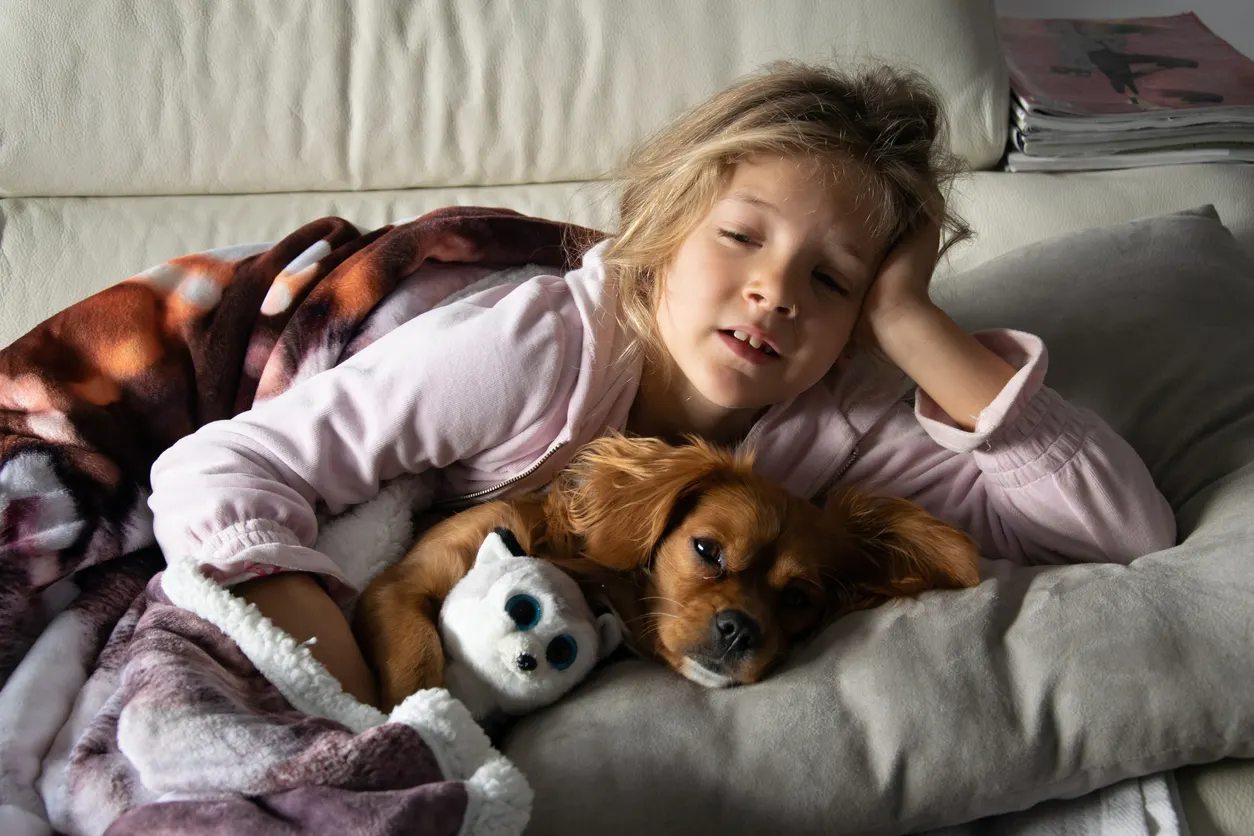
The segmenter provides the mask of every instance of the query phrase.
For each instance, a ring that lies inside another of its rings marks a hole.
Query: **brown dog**
[[[626,644],[639,654],[659,658],[692,681],[711,687],[756,682],[798,641],[841,614],[930,589],[967,587],[978,583],[978,552],[970,537],[906,501],[845,490],[833,495],[822,508],[792,495],[752,470],[750,458],[700,443],[676,447],[657,440],[609,436],[584,447],[546,495],[486,503],[439,522],[396,564],[382,573],[364,590],[353,626],[366,658],[379,676],[381,707],[387,710],[418,688],[438,686],[443,678],[443,652],[436,626],[442,600],[473,564],[479,546],[493,527],[509,527],[527,553],[546,557],[573,575],[591,600],[611,605],[627,625]]]

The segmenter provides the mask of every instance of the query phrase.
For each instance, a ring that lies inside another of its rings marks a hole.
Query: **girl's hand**
[[[886,256],[865,298],[857,332],[857,340],[861,347],[885,349],[894,342],[890,332],[897,328],[908,328],[910,321],[920,315],[929,315],[933,306],[927,291],[938,257],[940,242],[940,228],[929,222],[901,239]]]

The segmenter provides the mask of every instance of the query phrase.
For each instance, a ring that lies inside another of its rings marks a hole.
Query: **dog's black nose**
[[[742,610],[727,609],[717,612],[712,621],[712,638],[718,654],[732,656],[745,656],[758,645],[761,638],[761,629],[755,620]]]
[[[529,654],[524,653],[519,656],[516,661],[519,669],[523,671],[534,671],[537,667],[537,661],[535,657]]]

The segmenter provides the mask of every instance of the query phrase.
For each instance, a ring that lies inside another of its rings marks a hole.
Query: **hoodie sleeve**
[[[911,499],[938,516],[966,529],[976,538],[986,556],[1033,563],[1094,562],[1125,562],[1175,544],[1176,528],[1174,515],[1136,451],[1096,415],[1076,407],[1043,384],[1047,363],[1046,349],[1039,337],[1003,329],[976,334],[976,338],[1019,370],[979,418],[973,431],[962,430],[922,390],[916,393],[913,415],[903,402],[860,442],[860,456],[841,480]]]
[[[564,286],[533,280],[515,288],[504,288],[423,314],[403,324],[340,365],[304,380],[279,396],[229,420],[210,423],[168,448],[153,465],[151,500],[156,538],[168,562],[191,561],[222,583],[285,569],[318,572],[348,583],[330,559],[311,548],[317,533],[315,503],[322,502],[333,513],[374,496],[383,482],[399,475],[443,467],[534,430],[545,416],[565,362],[582,337],[577,316],[570,322],[570,305],[561,305]]]

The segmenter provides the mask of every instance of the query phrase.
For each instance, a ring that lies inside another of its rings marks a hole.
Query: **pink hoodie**
[[[587,254],[578,270],[481,292],[410,320],[342,364],[231,420],[211,423],[172,446],[154,463],[150,503],[158,542],[169,561],[194,561],[203,571],[227,583],[280,568],[324,573],[347,585],[339,567],[310,547],[316,536],[315,502],[333,513],[371,498],[385,481],[408,472],[434,471],[437,502],[483,500],[541,487],[587,442],[613,429],[623,429],[640,380],[641,364],[615,314],[615,300],[601,261],[604,243]],[[813,497],[836,485],[856,484],[907,498],[972,532],[986,555],[1024,562],[1125,561],[1175,544],[1175,518],[1137,454],[1095,415],[1078,409],[1043,385],[1047,354],[1039,338],[1017,332],[992,330],[976,337],[1020,370],[968,433],[957,428],[925,394],[917,393],[911,411],[900,374],[888,374],[868,360],[840,369],[800,396],[769,408],[743,443],[755,449],[757,468],[800,496]]]

